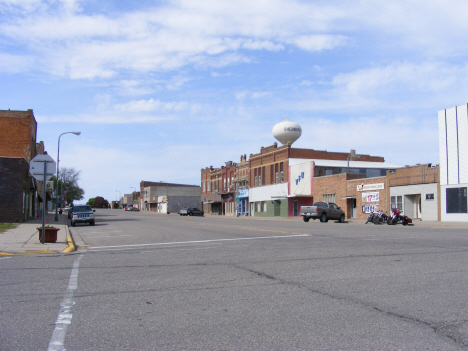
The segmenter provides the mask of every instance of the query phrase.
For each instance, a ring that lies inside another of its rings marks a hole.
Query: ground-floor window
[[[267,212],[267,202],[265,201],[257,201],[256,203],[255,201],[256,212]]]
[[[401,211],[403,210],[402,201],[402,196],[391,196],[391,208],[392,210],[397,208],[397,209]]]
[[[446,188],[446,213],[467,213],[467,187],[461,188]]]

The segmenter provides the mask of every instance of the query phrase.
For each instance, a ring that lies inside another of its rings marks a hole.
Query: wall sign
[[[357,186],[357,191],[361,191],[376,190],[384,189],[384,183],[379,183],[375,184],[361,184]]]

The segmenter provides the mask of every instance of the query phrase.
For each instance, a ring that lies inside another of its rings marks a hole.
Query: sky
[[[216,0],[117,1],[103,0],[0,0],[0,109],[22,110],[33,109],[38,124],[37,139],[44,141],[47,152],[57,161],[58,136],[64,132],[80,131],[82,135],[65,134],[60,139],[60,167],[73,167],[81,172],[80,186],[85,190],[85,200],[99,195],[111,201],[138,188],[141,180],[200,185],[200,169],[211,166],[220,167],[227,161],[240,162],[240,156],[259,153],[261,147],[273,144],[272,127],[285,119],[301,124],[303,134],[292,147],[342,152],[355,149],[357,153],[384,157],[386,162],[400,166],[439,162],[437,111],[468,103],[468,20],[468,2],[464,0],[343,1],[245,0],[228,1]]]

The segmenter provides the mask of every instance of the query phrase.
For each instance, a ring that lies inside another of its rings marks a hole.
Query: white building
[[[439,134],[440,179],[441,215],[441,221],[468,221],[468,202],[467,198],[468,178],[468,104],[463,105],[443,110],[438,112]]]

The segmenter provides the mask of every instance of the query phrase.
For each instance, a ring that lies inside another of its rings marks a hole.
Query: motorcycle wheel
[[[408,222],[405,218],[402,223],[403,227],[404,226],[408,225]]]
[[[392,224],[392,219],[390,218],[388,218],[387,223],[388,225],[392,225],[393,223]]]

